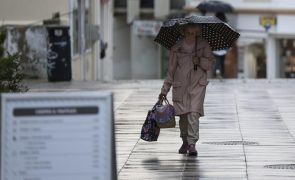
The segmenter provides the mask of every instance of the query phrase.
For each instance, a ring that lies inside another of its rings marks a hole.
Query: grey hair
[[[180,29],[180,32],[183,37],[184,35],[185,29],[190,28],[200,28],[200,32],[201,30],[201,26],[198,24],[185,24],[187,25],[183,25]],[[196,35],[200,36],[201,32],[198,34]]]

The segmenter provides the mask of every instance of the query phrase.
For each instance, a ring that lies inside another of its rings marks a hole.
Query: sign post
[[[63,93],[36,93],[14,94],[1,94],[1,180],[8,180],[95,180],[117,180],[114,132],[113,105],[112,92],[75,92]]]

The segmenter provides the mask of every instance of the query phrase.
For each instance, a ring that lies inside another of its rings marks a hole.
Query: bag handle
[[[155,110],[157,105],[162,105],[164,101],[165,103],[170,105],[170,104],[167,98],[165,98],[161,100],[158,100],[154,106],[153,105],[152,111],[154,111]]]
[[[158,105],[162,105],[164,101],[166,104],[170,104],[167,98],[166,98],[162,100],[157,100],[159,101],[155,104]]]

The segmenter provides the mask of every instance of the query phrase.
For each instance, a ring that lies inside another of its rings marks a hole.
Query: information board
[[[1,180],[112,180],[117,179],[114,133],[113,106],[112,93],[104,91],[103,92],[37,93],[11,94],[1,94]]]

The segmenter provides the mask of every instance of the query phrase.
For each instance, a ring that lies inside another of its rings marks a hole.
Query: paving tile
[[[170,179],[168,180],[223,179],[229,180],[234,179],[273,180],[295,179],[295,169],[278,169],[268,168],[279,164],[287,166],[295,163],[295,79],[278,79],[274,80],[256,79],[240,79],[238,80],[227,80],[223,81],[213,80],[209,83],[205,100],[205,117],[200,118],[200,139],[197,145],[199,154],[197,158],[193,158],[178,154],[178,149],[181,144],[178,127],[171,129],[162,129],[157,142],[146,142],[139,139],[141,127],[145,119],[147,112],[155,103],[163,82],[162,80],[144,80],[116,81],[108,83],[96,82],[70,82],[62,83],[28,82],[32,92],[47,91],[70,91],[93,90],[112,90],[114,94],[116,147],[117,153],[117,171],[119,180]],[[171,93],[167,96],[171,100]]]

